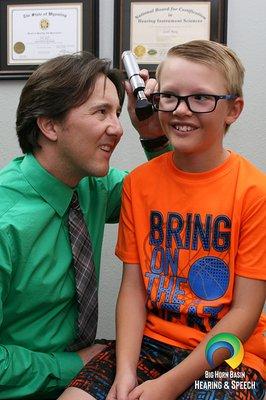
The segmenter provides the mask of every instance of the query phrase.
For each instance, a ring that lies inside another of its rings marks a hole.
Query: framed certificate
[[[0,79],[23,78],[27,78],[37,66],[49,59],[60,55],[87,50],[98,56],[98,46],[99,26],[98,19],[99,15],[98,0],[72,0],[44,2],[39,0],[8,0],[0,3]]]
[[[226,43],[227,23],[227,0],[218,0],[170,1],[166,0],[154,1],[150,0],[146,1],[134,0],[115,0],[115,12],[114,55],[114,65],[122,70],[121,55],[124,50],[131,50],[135,55],[140,68],[147,68],[153,76],[157,66],[165,57],[168,51],[172,46],[192,40],[199,39],[203,39]]]

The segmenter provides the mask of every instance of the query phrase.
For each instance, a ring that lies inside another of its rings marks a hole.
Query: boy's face
[[[177,167],[187,171],[198,172],[211,169],[223,162],[226,157],[226,153],[223,147],[223,139],[225,132],[226,125],[235,121],[242,109],[243,104],[242,99],[238,99],[234,100],[219,100],[214,111],[207,113],[194,113],[189,110],[185,102],[182,100],[176,110],[172,112],[165,112],[159,111],[159,117],[161,125],[165,133],[169,138],[174,148],[174,161]],[[194,94],[207,94],[222,95],[229,94],[227,89],[225,80],[223,76],[219,71],[208,66],[198,63],[189,61],[179,57],[167,57],[162,69],[159,82],[160,92],[166,92],[182,96]]]

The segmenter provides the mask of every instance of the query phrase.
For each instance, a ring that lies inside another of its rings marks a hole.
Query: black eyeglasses
[[[209,113],[215,110],[218,100],[233,100],[239,96],[232,94],[222,95],[200,94],[194,94],[186,96],[180,96],[170,93],[156,92],[151,95],[151,101],[155,110],[158,111],[172,112],[176,110],[182,100],[185,102],[189,110],[194,113]]]

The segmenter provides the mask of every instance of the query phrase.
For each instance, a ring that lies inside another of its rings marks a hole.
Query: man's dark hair
[[[99,59],[87,52],[80,52],[70,55],[65,55],[54,58],[44,63],[31,75],[22,91],[17,111],[16,128],[20,146],[24,153],[31,153],[35,148],[39,147],[38,142],[38,138],[40,131],[36,121],[39,116],[44,116],[59,121],[63,121],[70,109],[82,105],[88,98],[93,91],[97,79],[99,74],[103,74],[113,82],[116,87],[121,107],[124,99],[124,88],[122,84],[122,74],[117,70],[110,68],[110,61],[105,59]]]

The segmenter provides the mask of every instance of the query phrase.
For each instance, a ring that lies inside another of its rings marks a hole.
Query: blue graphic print
[[[226,263],[222,260],[216,257],[207,256],[202,258],[198,260],[191,266],[188,277],[188,281],[191,289],[199,298],[206,300],[214,300],[219,298],[223,296],[228,288],[229,280],[229,269]]]
[[[205,332],[214,326],[217,322],[219,313],[223,307],[222,301],[218,304],[211,302],[223,297],[228,289],[230,278],[230,271],[227,265],[231,240],[231,220],[225,215],[212,216],[211,214],[202,215],[189,213],[184,216],[176,212],[168,212],[166,219],[161,211],[155,210],[150,212],[149,253],[149,270],[145,273],[147,292],[147,305],[151,312],[169,321],[179,320],[181,316],[186,316],[186,324]]]

